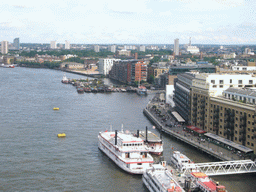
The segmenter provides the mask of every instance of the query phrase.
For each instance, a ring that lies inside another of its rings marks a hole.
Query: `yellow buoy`
[[[64,133],[59,133],[61,134],[57,134],[58,139],[59,138],[66,137],[66,134]]]
[[[58,107],[54,107],[53,110],[59,110],[59,108]]]

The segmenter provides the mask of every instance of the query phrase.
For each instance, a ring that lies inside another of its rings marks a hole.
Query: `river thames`
[[[7,68],[0,68],[0,74],[1,80],[0,123],[0,191],[148,191],[142,182],[141,176],[131,175],[121,170],[105,155],[98,148],[98,132],[111,129],[121,130],[122,123],[125,130],[136,131],[137,129],[144,130],[147,125],[151,131],[159,135],[157,130],[152,129],[152,125],[143,114],[143,109],[154,95],[150,94],[146,97],[141,97],[133,93],[111,93],[107,94],[99,93],[90,93],[78,94],[74,86],[60,83],[64,72],[54,70],[21,68],[17,67],[13,69]],[[212,177],[225,186],[229,192],[234,191],[251,192],[256,191],[256,176],[252,174]],[[171,146],[185,154],[195,162],[207,162],[215,160],[182,143],[171,139],[167,135],[163,135],[164,147],[164,158],[168,163],[172,151]],[[86,77],[73,74],[67,74],[67,78],[86,78]],[[57,138],[57,133],[66,133],[66,138]],[[60,111],[54,111],[53,107],[59,107]]]

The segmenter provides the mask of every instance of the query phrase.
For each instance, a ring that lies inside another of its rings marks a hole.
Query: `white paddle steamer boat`
[[[129,133],[124,133],[123,131],[119,132],[118,131],[112,132],[107,131],[103,132],[100,132],[98,136],[99,143],[98,144],[99,149],[102,151],[111,159],[122,169],[127,172],[133,174],[143,174],[144,171],[148,168],[152,166],[154,162],[153,158],[149,153],[149,152],[142,139],[138,137],[136,137]]]

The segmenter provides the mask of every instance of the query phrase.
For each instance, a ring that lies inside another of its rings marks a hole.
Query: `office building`
[[[175,39],[174,42],[174,55],[179,55],[179,39]]]
[[[57,49],[57,45],[56,41],[51,41],[50,44],[50,48],[53,49]]]
[[[15,38],[13,41],[13,47],[18,50],[20,49],[20,45],[19,38]]]
[[[70,42],[66,40],[65,41],[65,49],[70,49]]]
[[[7,54],[8,52],[8,41],[2,41],[1,44],[1,53],[3,54]]]

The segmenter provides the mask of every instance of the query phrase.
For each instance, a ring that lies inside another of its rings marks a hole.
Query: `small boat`
[[[145,171],[143,174],[142,179],[144,184],[148,189],[151,192],[185,192],[182,188],[177,181],[175,181],[170,172],[161,164],[153,164],[153,166]]]
[[[1,67],[8,68],[15,68],[15,65],[11,64],[1,64]]]
[[[129,133],[124,133],[123,131],[119,132],[117,130],[114,132],[107,132],[109,131],[101,132],[99,133],[98,138],[99,143],[98,144],[99,149],[103,152],[117,165],[122,169],[127,172],[133,174],[143,174],[143,173],[147,168],[151,167],[154,161],[152,156],[149,153],[145,145],[144,146],[144,142],[141,138],[135,137]]]
[[[139,136],[144,142],[148,149],[151,154],[157,155],[161,155],[163,152],[163,143],[161,137],[159,137],[154,133],[150,131],[149,130],[148,132],[146,127],[146,131],[137,131],[137,134],[133,134],[137,136],[139,133]]]
[[[84,87],[84,92],[89,93],[91,92],[91,88],[89,87]]]
[[[97,93],[98,91],[99,90],[95,87],[92,87],[91,90],[92,93]]]
[[[136,91],[138,95],[142,95],[146,96],[147,94],[147,90],[145,86],[139,86]]]
[[[180,170],[182,170],[182,169],[184,165],[189,163],[193,163],[187,156],[183,154],[178,151],[174,151],[173,154],[172,158],[171,156],[171,161],[174,167]]]
[[[59,107],[54,107],[53,110],[59,110]]]
[[[84,91],[83,87],[77,87],[77,92],[80,93],[84,93]]]
[[[216,182],[210,179],[205,173],[199,172],[192,172],[190,177],[192,180],[200,190],[200,191],[207,192],[226,192],[226,190],[225,186],[221,185],[220,185]]]
[[[66,74],[64,74],[61,82],[65,84],[68,84],[69,82],[68,77],[67,79]]]

